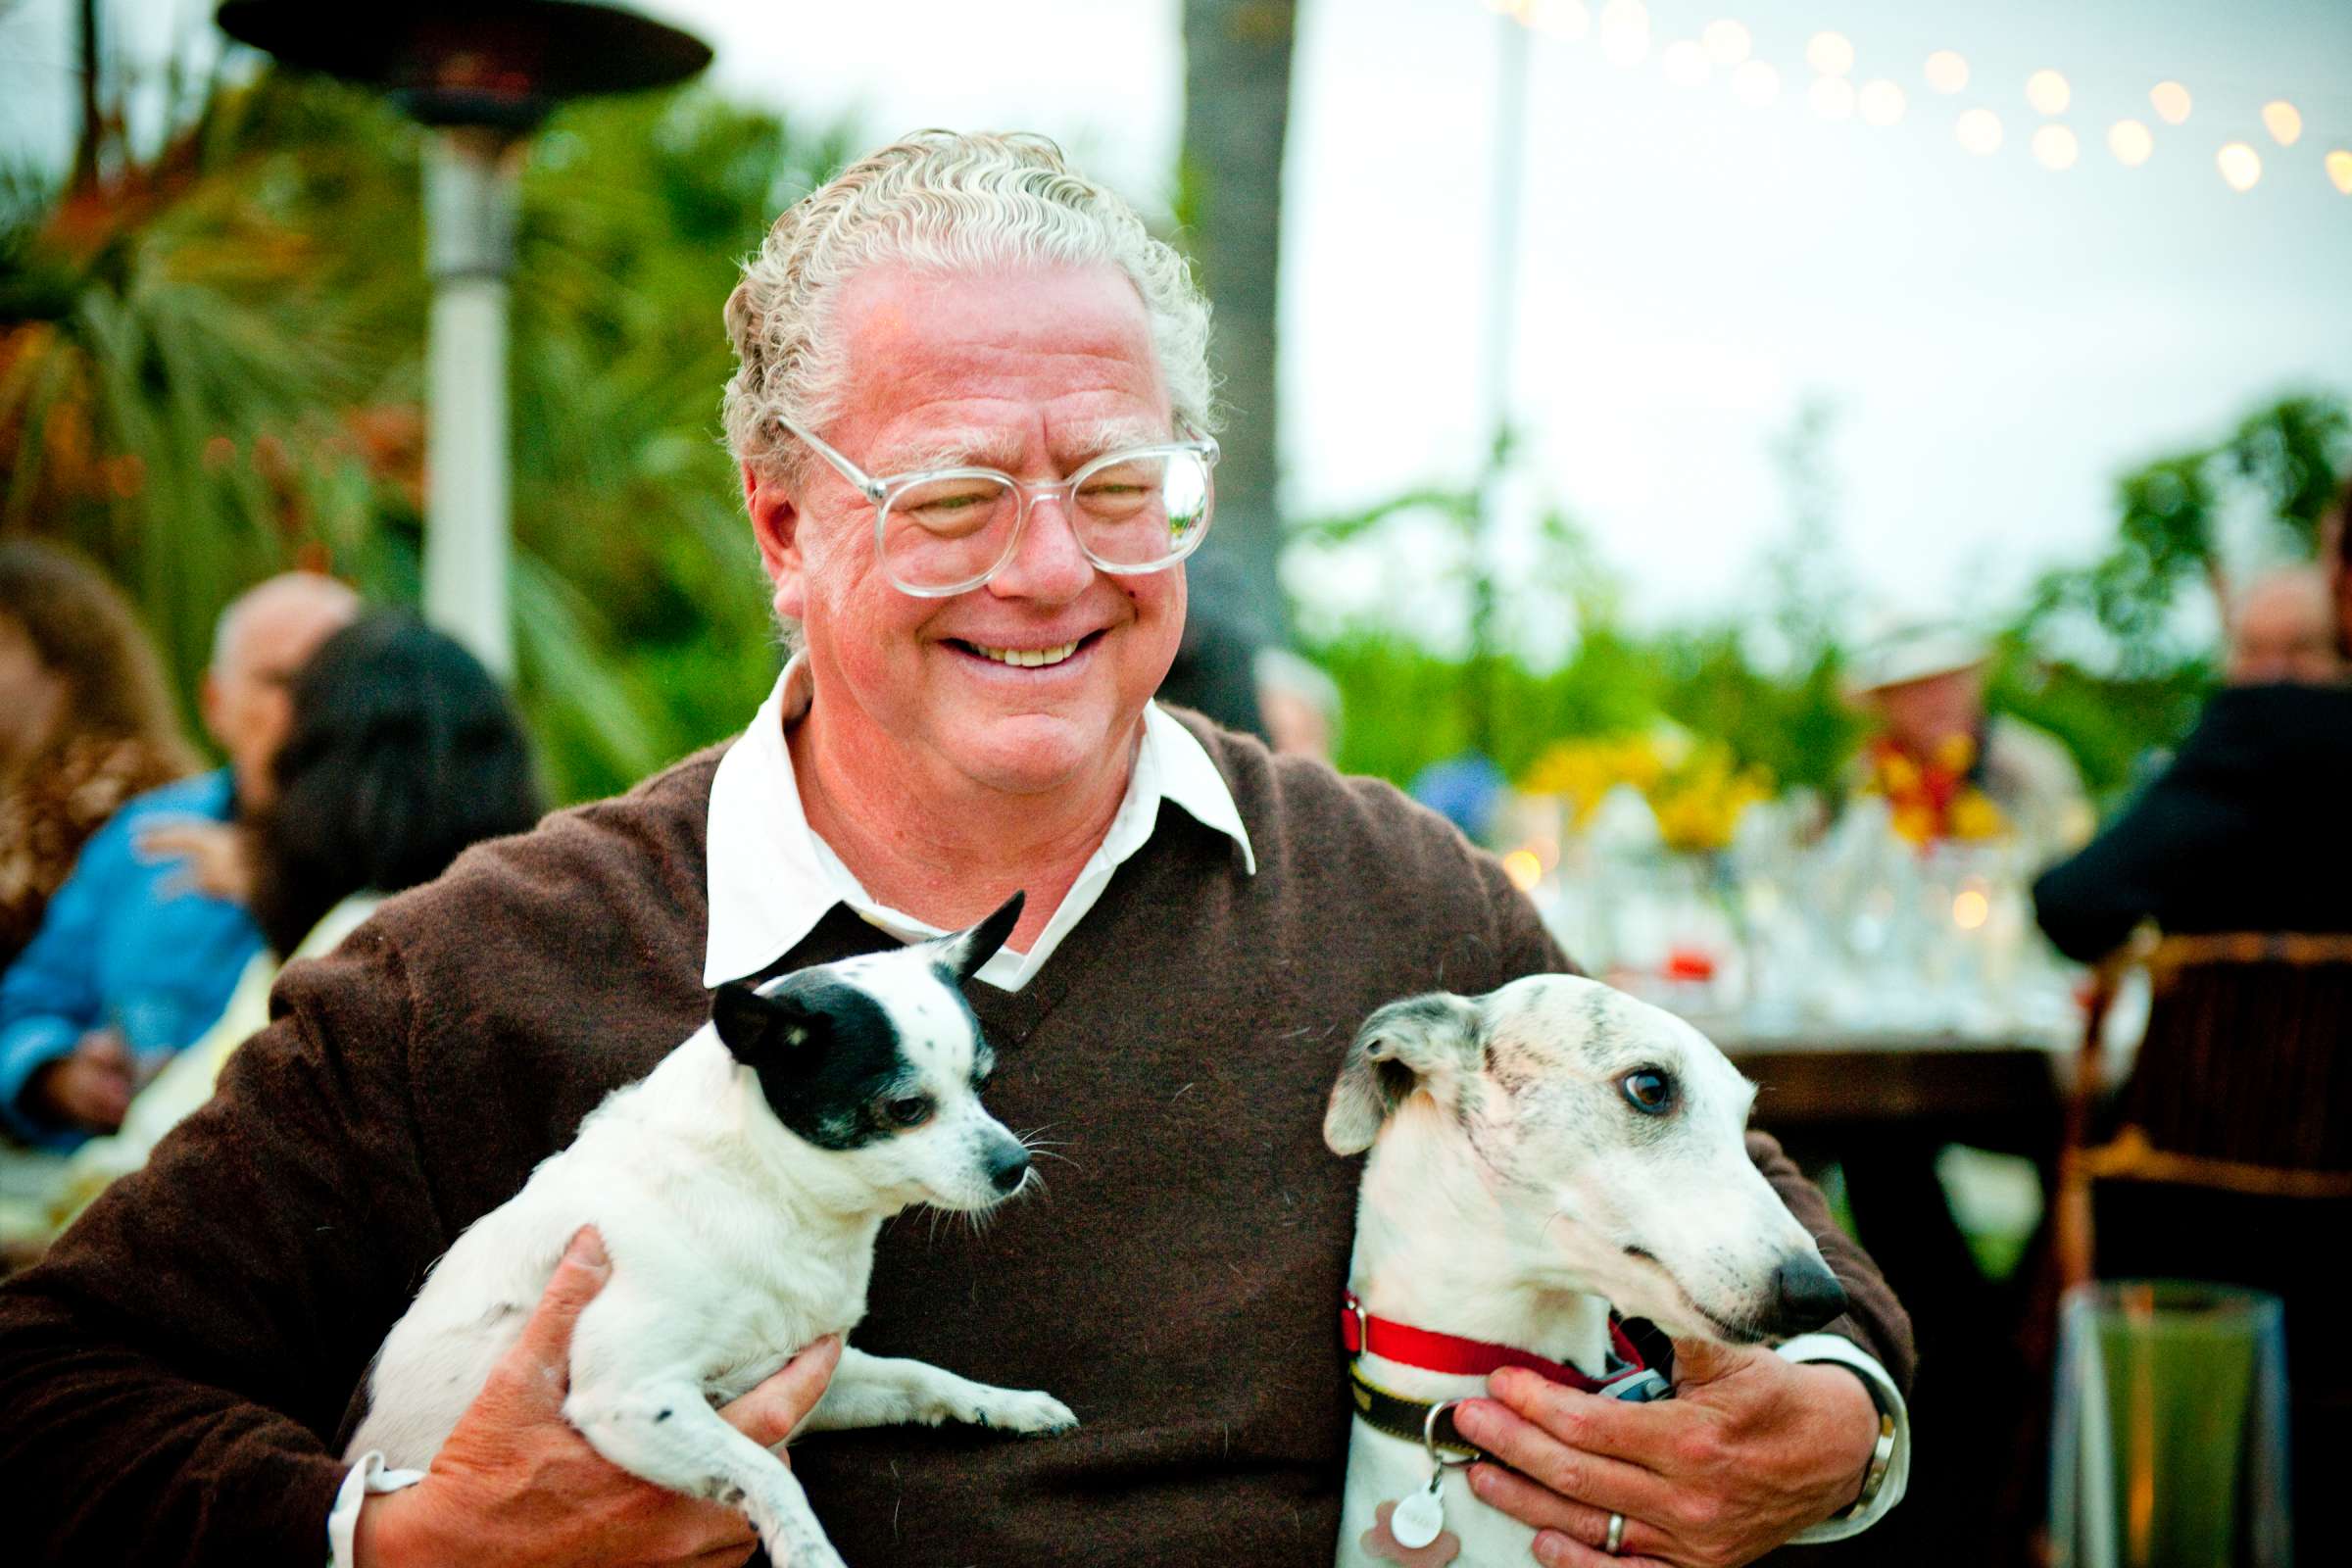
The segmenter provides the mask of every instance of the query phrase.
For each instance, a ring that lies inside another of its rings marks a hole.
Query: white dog
[[[1843,1310],[1846,1298],[1813,1243],[1746,1155],[1742,1133],[1754,1090],[1708,1040],[1680,1019],[1588,979],[1543,974],[1476,999],[1438,993],[1389,1004],[1367,1020],[1347,1056],[1326,1111],[1325,1142],[1342,1155],[1371,1150],[1362,1178],[1346,1332],[1356,1406],[1337,1560],[1350,1568],[1396,1561],[1444,1562],[1451,1545],[1465,1566],[1529,1562],[1535,1530],[1474,1498],[1453,1453],[1424,1445],[1423,1430],[1455,1443],[1444,1402],[1485,1394],[1484,1368],[1556,1362],[1557,1379],[1636,1398],[1663,1396],[1663,1381],[1627,1363],[1631,1347],[1612,1333],[1611,1307],[1674,1334],[1748,1344],[1812,1330]]]
[[[537,1167],[520,1193],[463,1233],[385,1342],[368,1376],[369,1407],[347,1452],[381,1451],[392,1468],[424,1469],[522,1327],[578,1228],[597,1225],[613,1264],[610,1280],[576,1320],[564,1416],[613,1464],[669,1489],[742,1506],[776,1563],[815,1568],[841,1564],[787,1464],[721,1419],[713,1407],[754,1387],[817,1337],[847,1333],[863,1316],[875,1239],[882,1220],[918,1200],[965,1212],[986,1209],[1027,1185],[1028,1152],[978,1100],[994,1056],[958,988],[1009,935],[1022,903],[1019,894],[978,926],[943,940],[795,972],[757,987],[731,983],[714,994],[713,1017],[638,1083],[616,1092],[585,1119],[573,1144]],[[1049,1394],[986,1387],[918,1361],[870,1356],[846,1347],[827,1393],[799,1431],[956,1420],[1029,1434],[1066,1430],[1076,1417]]]

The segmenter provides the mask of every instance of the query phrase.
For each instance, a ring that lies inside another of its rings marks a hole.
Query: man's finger
[[[559,1406],[567,1388],[569,1343],[578,1315],[609,1281],[612,1266],[600,1236],[593,1227],[582,1227],[571,1239],[538,1303],[507,1359],[521,1362],[526,1369],[555,1375],[531,1379],[533,1388],[545,1388]]]
[[[1547,1529],[1563,1533],[1578,1542],[1597,1546],[1605,1543],[1612,1509],[1565,1497],[1496,1464],[1482,1463],[1471,1466],[1469,1479],[1474,1494],[1487,1504],[1540,1530]],[[1666,1537],[1637,1517],[1628,1513],[1620,1538],[1621,1555],[1660,1549],[1666,1545]]]
[[[1546,1490],[1589,1505],[1645,1515],[1661,1515],[1662,1480],[1649,1470],[1598,1452],[1570,1436],[1555,1434],[1492,1400],[1469,1400],[1455,1407],[1455,1427],[1467,1441]]]
[[[1664,1470],[1671,1465],[1674,1438],[1693,1417],[1670,1400],[1641,1404],[1568,1389],[1523,1369],[1505,1368],[1488,1378],[1492,1398],[1567,1446],[1587,1454],[1620,1460],[1646,1470]]]
[[[782,1442],[821,1398],[838,1364],[843,1345],[839,1335],[826,1335],[804,1348],[777,1372],[719,1410],[721,1417],[760,1445],[771,1447]]]
[[[1549,1568],[1671,1568],[1670,1564],[1652,1557],[1624,1555],[1610,1556],[1556,1530],[1544,1530],[1538,1535],[1533,1551],[1536,1561]]]

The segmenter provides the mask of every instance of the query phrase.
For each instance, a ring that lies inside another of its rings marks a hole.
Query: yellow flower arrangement
[[[1758,766],[1739,767],[1728,746],[1718,742],[1693,744],[1678,731],[1564,740],[1545,750],[1524,775],[1519,786],[1524,793],[1558,796],[1568,803],[1573,826],[1583,829],[1610,790],[1627,784],[1639,791],[1651,807],[1665,847],[1680,852],[1712,852],[1727,848],[1746,808],[1772,797],[1770,772]]]

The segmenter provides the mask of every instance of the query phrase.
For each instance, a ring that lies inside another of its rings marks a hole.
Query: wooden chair
[[[2306,1561],[2352,1561],[2352,1518],[2326,1504],[2323,1489],[2352,1464],[2352,1368],[2333,1344],[2341,1312],[2333,1275],[2345,1238],[2352,1238],[2352,935],[2231,934],[2142,939],[2100,969],[2068,1106],[2051,1225],[2059,1289],[2097,1278],[2177,1277],[2243,1286],[2278,1294],[2285,1302],[2294,1482],[2296,1551]],[[2111,1113],[2102,1104],[2101,1035],[2118,981],[2133,965],[2145,967],[2153,988],[2147,1033]]]
[[[2138,939],[2098,969],[2068,1102],[2054,1220],[2061,1278],[2068,1287],[2093,1278],[2096,1261],[2094,1193],[2101,1183],[2138,1183],[2278,1200],[2352,1200],[2352,935],[2235,933]],[[2117,1131],[2102,1139],[2103,1035],[2109,1008],[2123,976],[2135,966],[2147,970],[2153,992],[2147,1032],[2116,1107]]]

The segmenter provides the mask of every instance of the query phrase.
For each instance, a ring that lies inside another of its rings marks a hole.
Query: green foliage
[[[267,74],[253,87],[218,93],[157,160],[80,197],[13,186],[0,225],[0,526],[66,538],[100,558],[134,592],[185,692],[193,690],[219,608],[253,579],[297,564],[327,564],[378,601],[415,603],[421,530],[424,282],[419,213],[419,132],[373,98],[318,81]],[[741,256],[756,246],[773,213],[839,167],[849,146],[841,129],[810,134],[698,92],[594,102],[559,114],[536,139],[523,176],[511,339],[518,693],[560,799],[607,793],[738,727],[777,662],[765,591],[717,427],[717,394],[732,367],[719,317]]]
[[[2253,541],[2255,547],[2308,560],[2316,550],[2319,524],[2352,447],[2352,418],[2339,397],[2300,393],[2249,415],[2230,434],[2209,445],[2155,460],[2120,477],[2117,484],[2118,538],[2107,554],[2094,563],[2046,572],[2012,629],[2022,644],[2045,655],[2057,647],[2125,682],[2162,681],[2202,660],[2202,652],[2183,641],[2180,612],[2188,593],[2203,590],[2219,595],[2226,586],[2224,520],[2248,510],[2258,514],[2269,537]],[[2082,629],[2094,633],[2095,649],[2075,653]]]

